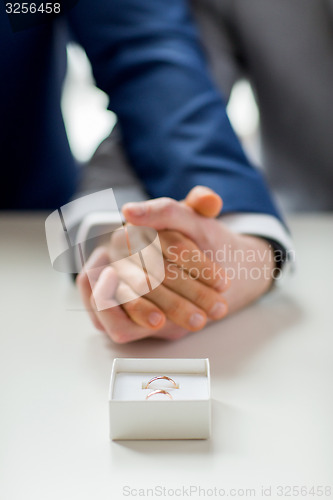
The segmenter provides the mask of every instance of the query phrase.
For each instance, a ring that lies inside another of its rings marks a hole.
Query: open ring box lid
[[[156,359],[116,358],[113,363],[109,395],[110,438],[114,440],[145,439],[205,439],[210,436],[211,430],[210,372],[208,359]],[[157,380],[151,383],[148,388],[145,388],[150,379],[156,376],[167,376],[176,382],[177,388],[169,380]],[[157,390],[163,390],[168,392],[171,398],[167,394],[161,393],[152,394],[147,400],[147,395]]]

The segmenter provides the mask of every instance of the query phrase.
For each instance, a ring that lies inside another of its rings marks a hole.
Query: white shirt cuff
[[[274,216],[265,214],[249,213],[233,213],[221,215],[219,218],[229,229],[237,233],[257,236],[275,241],[285,249],[286,255],[286,261],[283,267],[283,279],[295,269],[295,251],[292,239],[289,233],[283,224]]]

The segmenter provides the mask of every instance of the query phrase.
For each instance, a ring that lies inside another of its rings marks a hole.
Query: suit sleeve
[[[224,201],[224,212],[249,212],[279,215],[261,173],[251,165],[244,153],[227,117],[225,102],[213,83],[206,62],[186,1],[180,0],[81,0],[69,15],[70,27],[75,37],[85,50],[91,62],[97,85],[109,95],[109,108],[117,114],[122,132],[126,150],[134,168],[150,196],[154,197],[165,196],[182,199],[192,187],[199,184],[209,186],[221,195]]]

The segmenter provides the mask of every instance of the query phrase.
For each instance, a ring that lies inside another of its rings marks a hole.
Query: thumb
[[[127,221],[136,226],[144,226],[156,229],[157,231],[166,229],[180,232],[194,241],[203,237],[207,229],[207,220],[199,215],[184,202],[180,203],[173,199],[169,198],[159,198],[143,202],[127,203],[122,207],[122,211]]]
[[[186,197],[183,203],[190,207],[195,211],[201,215],[208,217],[215,217],[219,215],[222,209],[223,202],[220,196],[211,189],[207,187],[203,186],[197,186],[192,188]]]

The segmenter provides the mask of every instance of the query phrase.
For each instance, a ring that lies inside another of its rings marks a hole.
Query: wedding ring
[[[171,394],[167,391],[162,389],[159,389],[151,392],[146,396],[146,400],[153,396],[157,394],[163,394],[168,396],[171,400],[173,399]]]
[[[172,385],[176,388],[178,387],[175,381],[169,377],[167,376],[156,376],[152,378],[151,378],[144,388],[147,389],[148,389],[150,384],[155,381],[158,380],[166,380],[172,383]]]

